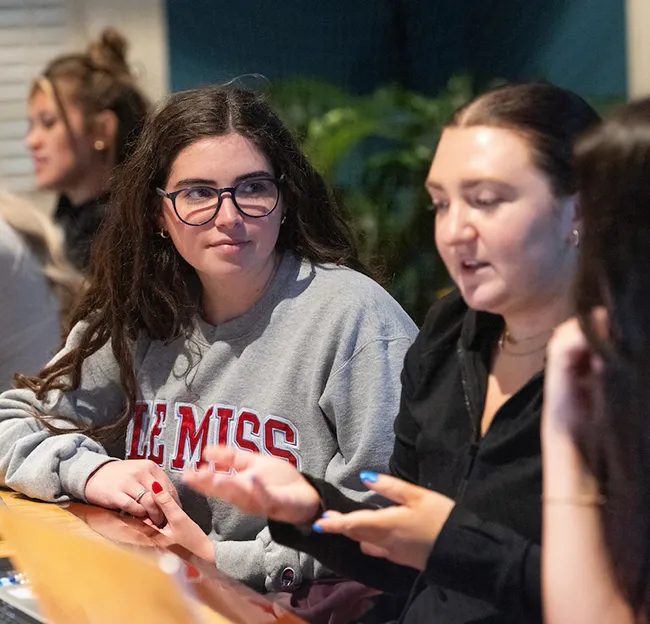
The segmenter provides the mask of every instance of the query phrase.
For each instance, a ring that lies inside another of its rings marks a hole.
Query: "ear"
[[[102,141],[108,150],[114,151],[119,121],[116,115],[112,110],[105,110],[94,116],[91,132],[93,141]]]
[[[574,194],[566,197],[561,200],[561,217],[570,232],[575,229],[582,231],[582,212],[578,194]]]

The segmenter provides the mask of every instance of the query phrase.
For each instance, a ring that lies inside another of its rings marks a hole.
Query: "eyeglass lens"
[[[237,207],[245,214],[252,217],[263,217],[270,213],[276,206],[278,199],[278,190],[276,182],[270,179],[259,179],[244,180],[234,187],[233,199]],[[176,210],[183,221],[193,224],[202,224],[212,219],[219,202],[219,191],[214,188],[201,186],[185,189],[176,196]]]

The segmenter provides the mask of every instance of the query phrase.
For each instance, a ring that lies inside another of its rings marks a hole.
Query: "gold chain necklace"
[[[500,337],[497,344],[500,351],[507,355],[514,357],[521,357],[531,355],[545,350],[554,327],[552,329],[541,332],[531,337],[515,340],[505,328],[504,331]],[[532,349],[524,351],[513,351],[506,348],[507,344],[515,345],[524,342],[529,342],[546,334],[549,333],[549,337],[545,340],[543,344]]]

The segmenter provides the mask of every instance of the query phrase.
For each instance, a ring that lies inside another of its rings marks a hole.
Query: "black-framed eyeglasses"
[[[169,193],[160,188],[155,188],[158,195],[170,199],[177,217],[184,223],[191,226],[201,226],[215,218],[222,204],[224,193],[229,193],[235,206],[240,213],[250,218],[264,218],[273,212],[279,203],[280,186],[284,179],[283,174],[280,178],[262,177],[249,178],[241,181],[232,187],[216,188],[208,186],[194,186],[185,188]]]

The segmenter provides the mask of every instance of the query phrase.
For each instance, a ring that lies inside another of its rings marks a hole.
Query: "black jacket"
[[[406,355],[402,379],[403,386],[400,411],[395,423],[396,442],[390,464],[391,473],[405,480],[445,494],[458,502],[433,547],[426,569],[418,581],[423,588],[411,604],[405,622],[466,623],[528,623],[541,621],[540,570],[541,512],[541,468],[540,423],[544,374],[538,374],[499,409],[485,436],[480,437],[480,424],[485,402],[490,361],[504,322],[500,316],[470,311],[456,291],[433,306],[416,341]],[[390,593],[408,593],[417,577],[416,570],[364,555],[356,543],[343,537],[305,532],[291,525],[269,522],[273,539],[313,555],[336,572]],[[348,511],[368,506],[351,501],[326,482],[312,479],[326,508]]]
[[[71,263],[80,271],[85,271],[89,263],[92,243],[102,222],[109,199],[108,195],[103,195],[97,198],[88,201],[78,206],[74,206],[66,196],[60,196],[54,215],[54,219],[61,227],[64,233],[66,254]]]

